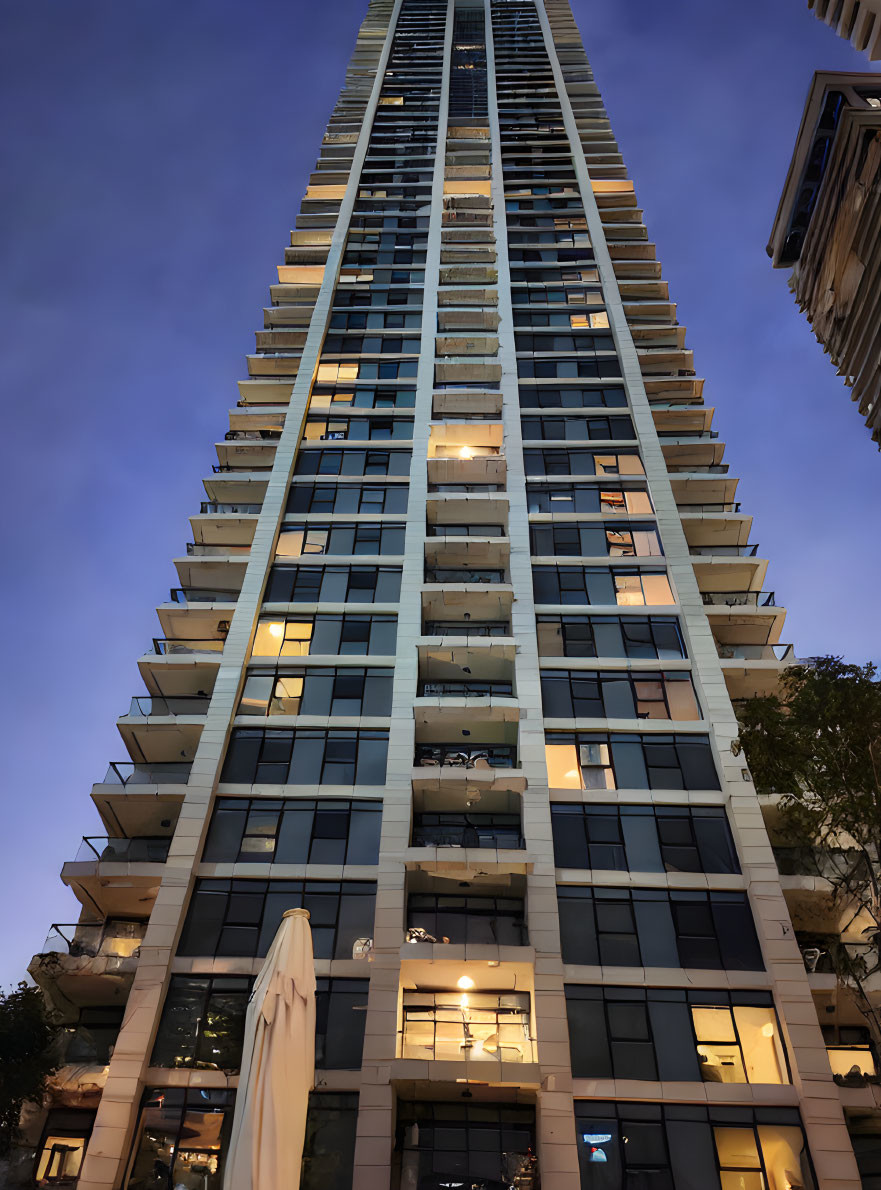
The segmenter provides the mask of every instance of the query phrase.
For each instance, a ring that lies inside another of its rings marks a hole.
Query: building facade
[[[881,58],[881,0],[807,0],[808,8],[813,10],[817,17],[832,28],[839,36],[849,41],[856,50],[866,53],[871,60],[875,61]]]
[[[877,247],[881,228],[881,80],[876,74],[817,72],[812,81],[767,250],[775,268],[790,268],[789,285],[801,310],[805,313],[815,335],[848,385],[875,443],[881,444],[881,323],[878,300],[881,270]]]
[[[789,651],[779,644],[782,623],[718,436],[566,0],[371,0],[332,116],[206,494],[152,653],[138,662],[147,691],[118,722],[128,754],[91,793],[106,827],[62,872],[83,905],[80,923],[57,926],[30,970],[68,1026],[69,1050],[48,1115],[36,1122],[36,1179],[93,1190],[220,1189],[248,989],[286,908],[310,909],[318,980],[318,1058],[301,1185],[306,1190],[432,1190],[444,1186],[562,1190],[632,1187],[855,1190],[861,1183],[806,968],[730,701],[772,688]]]

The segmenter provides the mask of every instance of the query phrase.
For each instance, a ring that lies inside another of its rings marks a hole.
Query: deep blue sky
[[[181,551],[225,422],[274,275],[363,13],[363,0],[315,4],[299,0],[77,0],[76,4],[1,1],[0,16],[0,355],[6,393],[2,608],[7,676],[3,705],[4,809],[0,864],[0,985],[18,979],[51,922],[75,920],[78,905],[56,879],[61,863],[75,855],[81,834],[101,831],[87,794],[110,760],[125,756],[113,722],[140,688],[135,661],[159,632],[153,608],[177,581],[169,560]],[[756,515],[753,537],[772,560],[768,584],[790,610],[786,635],[803,655],[836,651],[855,661],[879,657],[881,460],[846,392],[763,252],[813,69],[870,69],[869,63],[818,22],[802,0],[745,0],[735,5],[693,0],[574,0],[577,19],[696,359],[747,508]]]

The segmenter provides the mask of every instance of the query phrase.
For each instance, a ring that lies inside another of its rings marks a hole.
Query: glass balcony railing
[[[412,843],[416,847],[454,847],[521,850],[524,846],[519,816],[511,814],[491,814],[471,813],[465,814],[424,812],[414,815]]]
[[[259,514],[262,509],[262,504],[250,503],[244,503],[240,504],[210,501],[201,503],[200,510],[201,515],[246,515]]]
[[[501,697],[511,697],[513,693],[513,687],[511,682],[499,681],[427,681],[422,683],[419,693],[421,697],[482,698]]]
[[[217,557],[247,555],[250,553],[250,545],[205,544],[199,543],[187,543],[186,552],[189,557]]]
[[[723,659],[773,661],[780,662],[794,660],[794,648],[791,644],[777,645],[752,645],[724,644],[717,642],[716,646],[719,657]]]
[[[494,636],[510,636],[510,624],[506,621],[450,621],[428,620],[424,622],[423,635],[428,636],[443,635],[489,637]]]
[[[228,589],[187,587],[185,588],[173,588],[170,592],[170,601],[178,604],[199,603],[208,602],[235,603],[239,597],[240,591]]]
[[[702,601],[704,605],[711,606],[776,606],[774,592],[765,592],[744,591],[740,592],[702,592]]]
[[[84,837],[76,856],[76,862],[100,861],[107,862],[166,862],[171,842],[170,837],[145,837],[125,838],[103,837]]]
[[[184,655],[206,653],[218,654],[223,652],[225,644],[225,639],[203,639],[195,638],[183,639],[153,638],[153,645],[154,653],[161,656],[172,655]]]
[[[832,848],[820,848],[804,846],[772,846],[779,873],[788,876],[806,876],[817,877],[839,881],[853,879],[861,882],[867,875],[865,856],[861,851],[854,849]]]
[[[52,925],[41,952],[45,954],[57,953],[68,954],[73,957],[100,957],[127,958],[137,954],[146,932],[147,925],[146,921],[136,921],[110,918],[102,922],[58,923]]]
[[[425,744],[416,746],[415,761],[417,767],[447,766],[468,769],[510,768],[516,767],[516,748],[512,745],[476,744],[466,748],[456,742],[448,744]]]
[[[129,717],[141,717],[156,716],[165,717],[188,716],[201,716],[207,712],[210,701],[209,696],[181,696],[177,697],[141,696],[133,696],[128,714]]]
[[[178,783],[185,784],[188,780],[192,765],[188,762],[171,762],[142,763],[126,762],[110,762],[104,783],[124,786],[143,784],[171,784]]]
[[[719,556],[742,557],[756,557],[759,548],[758,543],[743,545],[725,545],[691,546],[688,551],[691,556]]]
[[[500,569],[466,568],[459,569],[447,568],[426,568],[425,575],[425,582],[433,584],[500,584],[505,582],[505,572]]]

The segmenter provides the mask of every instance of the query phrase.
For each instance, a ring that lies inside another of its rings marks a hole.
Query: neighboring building
[[[817,17],[832,28],[837,34],[851,43],[856,50],[866,53],[873,62],[881,57],[881,0],[807,0],[809,10],[813,9]]]
[[[881,257],[878,250],[881,229],[881,75],[819,72],[814,75],[767,250],[775,268],[791,267],[790,287],[814,332],[849,387],[874,440],[881,445]]]
[[[319,989],[318,1086],[312,1098],[302,1190],[432,1190],[442,1186],[535,1189],[615,1188],[855,1190],[860,1184],[842,1106],[871,1118],[872,1088],[838,1089],[811,993],[820,978],[824,1026],[838,1023],[826,976],[808,975],[729,701],[772,688],[790,651],[778,644],[782,623],[711,417],[566,0],[372,0],[234,410],[170,601],[158,608],[162,636],[138,663],[148,691],[118,723],[129,756],[92,789],[108,837],[88,840],[62,876],[84,906],[79,924],[58,927],[30,970],[69,1024],[72,1048],[38,1144],[37,1175],[90,1190],[219,1189],[248,989],[285,908],[311,909]],[[805,878],[783,878],[802,897]]]

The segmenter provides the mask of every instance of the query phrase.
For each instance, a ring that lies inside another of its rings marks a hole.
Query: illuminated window
[[[309,654],[313,628],[313,620],[292,620],[262,620],[258,623],[252,655],[261,657],[284,656],[304,656]]]
[[[528,994],[516,993],[404,992],[402,1058],[479,1062],[530,1062],[535,1061],[533,1043],[530,1037],[530,999]]]
[[[403,96],[389,96],[387,97],[380,97],[379,102],[379,106],[404,106],[404,101]]]
[[[42,1140],[37,1151],[35,1174],[36,1186],[75,1185],[79,1174],[87,1143],[93,1127],[95,1112],[90,1110],[57,1108],[49,1111]]]

